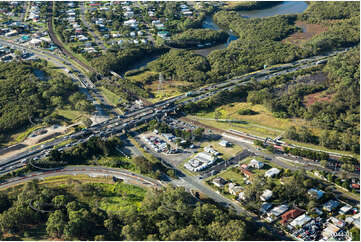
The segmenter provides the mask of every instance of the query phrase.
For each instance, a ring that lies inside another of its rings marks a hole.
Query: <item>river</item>
[[[290,1],[285,1],[277,5],[269,8],[258,10],[238,11],[241,16],[247,18],[257,18],[273,16],[281,14],[296,14],[304,12],[307,8],[308,4],[304,1],[296,1],[298,2]],[[207,56],[210,52],[214,50],[226,48],[231,41],[238,39],[238,37],[229,32],[229,37],[226,43],[221,44],[213,46],[209,48],[194,50],[194,52],[203,56]],[[215,24],[213,20],[212,16],[208,16],[204,21],[201,28],[206,28],[215,30],[219,30],[221,28]]]

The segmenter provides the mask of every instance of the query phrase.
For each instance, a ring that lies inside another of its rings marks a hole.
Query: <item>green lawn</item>
[[[62,116],[67,119],[71,120],[75,120],[80,118],[84,116],[87,117],[88,117],[87,113],[85,112],[73,110],[67,109],[57,109],[56,108],[55,113]]]

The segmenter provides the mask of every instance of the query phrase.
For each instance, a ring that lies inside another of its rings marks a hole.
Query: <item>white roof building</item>
[[[302,215],[293,220],[290,224],[290,225],[294,227],[301,226],[302,226],[311,220],[311,217],[310,217],[305,214]]]
[[[261,200],[265,202],[266,201],[268,200],[272,197],[273,193],[271,190],[267,189],[266,189],[260,197]]]
[[[269,215],[275,215],[273,216],[277,217],[281,215],[288,210],[288,206],[284,204],[273,208],[268,214]]]
[[[264,165],[264,163],[259,161],[255,159],[252,159],[249,164],[249,166],[253,167],[254,168],[261,169]]]
[[[219,143],[219,145],[224,146],[222,147],[226,147],[230,146],[230,142],[229,142],[225,140],[221,140]]]
[[[266,171],[264,176],[267,177],[272,177],[279,174],[280,172],[280,170],[276,168],[272,168],[270,169],[267,171]]]
[[[230,183],[229,186],[229,193],[236,196],[238,194],[243,190],[242,187],[233,183]]]
[[[352,208],[350,205],[346,205],[344,206],[339,209],[339,213],[341,214],[345,214],[349,212]]]

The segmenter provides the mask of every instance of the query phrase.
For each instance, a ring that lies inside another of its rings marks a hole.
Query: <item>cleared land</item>
[[[333,96],[331,94],[327,94],[326,90],[321,92],[319,92],[311,94],[304,96],[303,104],[307,107],[308,107],[317,102],[330,102],[332,100]]]
[[[189,117],[192,118],[199,118],[198,121],[216,127],[224,129],[233,129],[251,133],[253,134],[267,137],[268,136],[275,137],[281,134],[291,126],[309,126],[305,120],[299,119],[285,119],[275,118],[270,111],[269,111],[262,105],[252,105],[251,103],[242,102],[238,103],[228,104],[219,107],[215,111],[209,112],[203,112],[197,113],[195,117]],[[218,111],[221,115],[217,118],[221,119],[236,120],[237,122],[230,123],[222,122],[218,122],[215,120],[204,120],[201,118],[206,118],[215,119],[216,115],[215,115]],[[242,115],[238,114],[238,110],[250,109],[258,113],[254,115]]]
[[[328,27],[325,26],[320,24],[311,24],[301,21],[296,21],[295,25],[301,28],[303,32],[297,32],[284,39],[283,42],[291,43],[300,46],[305,42],[309,40],[316,35],[317,35],[326,31],[327,31]]]

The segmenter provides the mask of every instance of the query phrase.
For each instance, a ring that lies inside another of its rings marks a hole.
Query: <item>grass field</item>
[[[101,208],[107,211],[117,212],[124,209],[128,209],[133,206],[140,207],[141,203],[143,200],[146,193],[145,189],[135,186],[122,183],[112,184],[103,184],[99,183],[95,186],[102,188],[104,192],[104,196],[99,204]]]
[[[283,132],[293,125],[298,126],[304,125],[305,126],[310,126],[307,122],[301,119],[282,119],[274,117],[271,112],[266,109],[263,105],[253,105],[250,103],[243,102],[228,104],[221,106],[212,112],[200,112],[195,115],[199,117],[211,118],[215,119],[215,113],[220,111],[221,115],[218,119],[228,119],[240,121],[244,122],[240,124],[236,123],[241,127],[251,129],[257,129],[260,134],[264,133],[264,135],[274,134],[278,134]],[[238,110],[250,109],[258,113],[254,115],[242,115],[238,114]]]
[[[68,109],[56,109],[54,112],[59,115],[63,116],[65,118],[74,121],[72,120],[76,120],[82,117],[86,117],[90,116],[86,113],[81,111],[72,110]]]
[[[102,192],[97,199],[98,200],[98,204],[103,210],[109,211],[116,212],[123,209],[128,209],[133,206],[139,207],[146,193],[146,189],[132,185],[123,183],[114,183],[110,177],[90,177],[86,175],[78,175],[74,176],[68,175],[63,175],[59,176],[51,177],[46,178],[38,184],[54,187],[62,187],[66,188],[70,191],[70,184],[79,184],[90,183],[101,190]],[[89,197],[79,197],[79,194],[73,194],[81,200],[85,202],[89,202]]]
[[[121,99],[118,95],[103,87],[100,88],[102,94],[113,106],[117,106],[118,104],[123,103],[123,99],[122,101]]]

